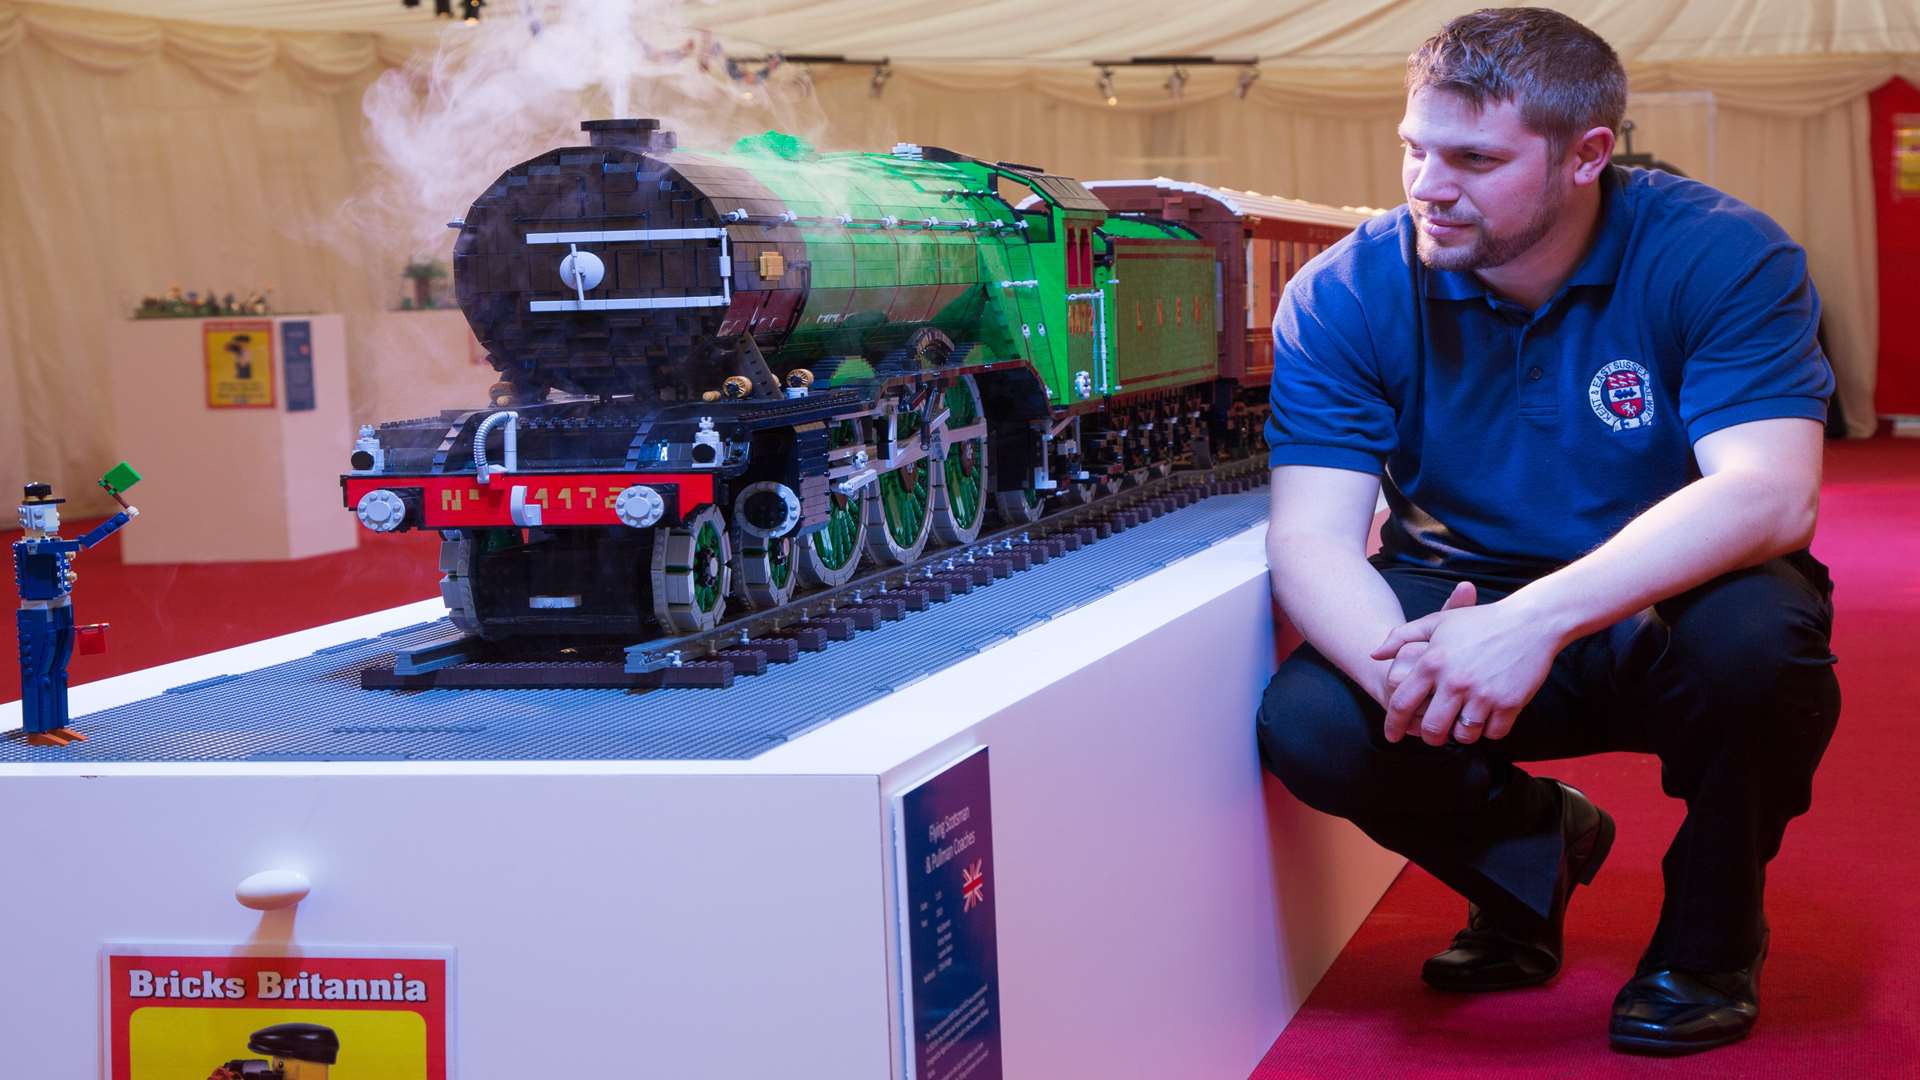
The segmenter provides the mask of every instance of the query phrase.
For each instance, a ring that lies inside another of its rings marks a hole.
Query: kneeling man
[[[1454,20],[1410,57],[1403,124],[1405,206],[1374,219],[1308,265],[1290,284],[1278,314],[1269,440],[1274,474],[1269,550],[1275,594],[1306,641],[1271,681],[1258,722],[1263,761],[1292,792],[1422,866],[1469,900],[1466,927],[1420,973],[1441,991],[1493,991],[1542,983],[1558,972],[1569,893],[1594,879],[1614,840],[1613,820],[1573,787],[1526,772],[1516,763],[1618,750],[1658,754],[1665,793],[1686,801],[1687,816],[1664,859],[1665,902],[1637,972],[1615,999],[1610,1035],[1620,1049],[1683,1053],[1735,1041],[1751,1029],[1768,938],[1762,886],[1789,820],[1808,809],[1812,776],[1838,719],[1828,575],[1806,550],[1814,529],[1830,368],[1816,340],[1818,309],[1803,250],[1766,216],[1702,183],[1609,164],[1627,94],[1616,53],[1583,25],[1547,9],[1486,9]],[[1379,554],[1365,558],[1365,540],[1382,486],[1390,513]]]

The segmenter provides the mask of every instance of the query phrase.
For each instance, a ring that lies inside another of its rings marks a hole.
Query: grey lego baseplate
[[[399,651],[426,647],[460,636],[444,619],[324,649],[298,660],[173,688],[153,697],[85,715],[75,722],[89,740],[69,747],[32,747],[17,739],[0,739],[0,762],[188,762],[476,760],[740,760],[752,757],[1251,527],[1266,517],[1268,492],[1257,487],[1250,492],[1213,496],[912,615],[864,632],[724,689],[594,690],[362,690],[358,673],[369,666],[390,665]]]

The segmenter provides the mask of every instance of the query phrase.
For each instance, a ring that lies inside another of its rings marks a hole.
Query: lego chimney
[[[641,152],[665,152],[677,148],[677,138],[673,132],[661,130],[660,120],[648,118],[619,118],[586,121],[581,124],[582,129],[590,134],[590,145],[597,147],[616,147]]]

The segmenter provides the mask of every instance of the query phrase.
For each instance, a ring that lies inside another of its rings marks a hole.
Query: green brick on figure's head
[[[123,461],[105,474],[99,481],[100,486],[112,492],[124,492],[140,481],[141,475],[127,462]]]

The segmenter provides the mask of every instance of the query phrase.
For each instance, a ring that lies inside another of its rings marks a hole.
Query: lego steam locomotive
[[[1011,525],[1038,519],[1051,499],[1088,500],[1175,465],[1250,451],[1257,439],[1270,368],[1269,322],[1283,284],[1307,259],[1365,219],[1362,213],[1166,180],[1083,183],[1036,168],[903,143],[888,153],[823,153],[775,132],[738,142],[728,153],[688,153],[652,119],[586,121],[590,146],[558,148],[506,171],[459,221],[452,266],[457,300],[499,374],[486,407],[363,428],[342,483],[346,505],[370,531],[439,530],[443,595],[456,626],[482,638],[619,639],[629,642],[712,629],[731,607],[764,610],[787,603],[798,587],[844,584],[864,562],[910,563],[929,545],[972,542],[990,514]]]

